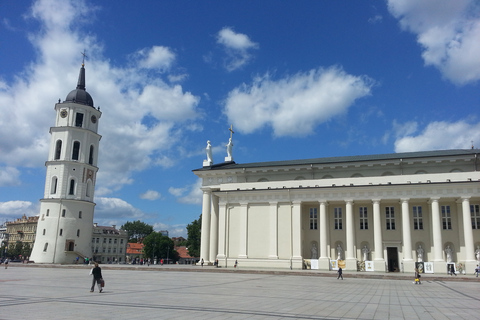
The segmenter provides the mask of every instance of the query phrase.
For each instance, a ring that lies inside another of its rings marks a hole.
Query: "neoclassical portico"
[[[424,261],[432,263],[434,272],[446,273],[445,247],[453,247],[455,263],[463,263],[467,269],[476,266],[475,249],[480,243],[480,219],[478,211],[480,200],[480,174],[477,170],[477,150],[449,150],[440,151],[354,157],[326,158],[280,162],[237,164],[232,162],[204,167],[193,172],[203,180],[202,236],[201,256],[207,264],[218,260],[220,266],[231,267],[237,260],[239,267],[260,268],[283,268],[302,269],[311,262],[312,248],[318,248],[318,269],[329,270],[337,259],[338,248],[342,249],[342,259],[346,270],[356,270],[363,259],[362,248],[367,248],[375,271],[398,271],[413,272],[417,258],[416,250],[419,246],[425,250]]]

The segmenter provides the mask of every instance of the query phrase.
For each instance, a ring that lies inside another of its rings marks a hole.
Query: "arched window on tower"
[[[57,140],[56,145],[55,153],[54,158],[54,160],[59,160],[61,156],[62,140]]]
[[[72,160],[79,160],[80,143],[79,141],[75,141],[73,145],[72,158]]]
[[[69,195],[74,195],[75,187],[75,180],[73,179],[71,179],[70,182]]]
[[[51,194],[56,194],[57,190],[57,186],[58,180],[56,176],[54,177],[52,177],[51,192]]]
[[[89,157],[89,161],[87,162],[91,165],[93,165],[94,151],[94,147],[92,144],[90,147]]]

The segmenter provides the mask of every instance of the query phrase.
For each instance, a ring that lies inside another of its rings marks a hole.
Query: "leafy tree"
[[[123,226],[122,224],[121,229],[127,231],[129,240],[129,242],[141,242],[141,240],[153,232],[154,232],[153,228],[154,227],[138,220],[137,221],[131,222],[126,222]]]
[[[22,255],[23,255],[23,250],[24,246],[23,242],[17,240],[14,246],[10,246],[8,250],[8,256],[12,257],[17,258]]]
[[[147,236],[143,241],[144,246],[143,251],[145,257],[153,259],[155,258],[159,259],[164,258],[162,259],[178,260],[178,255],[174,249],[174,245],[173,240],[168,237],[163,235],[159,232],[153,232]]]
[[[199,257],[200,255],[201,230],[202,218],[201,214],[199,218],[200,219],[195,220],[187,226],[187,233],[188,237],[186,245],[188,249],[189,255],[193,257]]]

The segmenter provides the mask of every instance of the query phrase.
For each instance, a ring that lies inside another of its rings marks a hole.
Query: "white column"
[[[270,234],[269,239],[270,243],[269,252],[269,259],[278,259],[278,202],[270,202]]]
[[[469,197],[463,197],[462,200],[463,225],[464,232],[464,236],[466,255],[466,261],[475,261],[475,257],[474,250],[475,252],[474,244],[472,226],[471,221],[471,217]],[[469,271],[471,270],[466,270]]]
[[[240,231],[240,235],[239,254],[238,258],[247,258],[248,227],[248,203],[242,203],[241,205],[241,209],[240,216],[241,214]]]
[[[409,210],[409,199],[401,199],[402,219],[402,228],[403,244],[403,248],[404,260],[408,260],[406,261],[412,260],[412,247],[411,232],[411,228]]]
[[[382,225],[381,224],[380,204],[380,200],[374,199],[373,202],[373,211],[374,227],[374,231],[375,259],[373,260],[384,260],[383,251]]]
[[[228,204],[226,203],[223,203],[219,204],[219,224],[218,222],[219,227],[218,248],[218,254],[217,259],[221,260],[225,258],[226,256],[226,242],[227,220],[227,216]]]
[[[320,238],[319,240],[320,258],[328,258],[327,245],[328,245],[327,241],[327,221],[326,206],[326,202],[321,200],[320,205],[320,211],[319,215],[320,223]]]
[[[430,203],[431,203],[432,223],[433,245],[434,261],[444,261],[443,256],[443,246],[441,230],[441,222],[438,198],[431,198]]]
[[[219,200],[217,196],[212,196],[211,201],[212,204],[211,209],[212,207],[211,217],[210,238],[209,261],[215,261],[217,257],[218,251],[218,229],[219,207]]]
[[[292,259],[297,260],[302,259],[301,248],[302,237],[301,214],[301,201],[293,201],[292,206]]]
[[[354,249],[355,239],[354,221],[353,212],[353,201],[351,200],[346,200],[346,243],[345,254],[346,252],[345,258],[346,260],[351,259],[355,259],[355,247]]]
[[[209,251],[210,245],[209,247],[210,235],[210,226],[211,204],[211,190],[207,188],[203,189],[202,218],[201,237],[200,260],[204,259],[205,263],[209,261]]]

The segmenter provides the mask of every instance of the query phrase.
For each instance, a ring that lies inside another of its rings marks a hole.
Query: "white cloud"
[[[444,77],[457,84],[464,84],[480,80],[480,40],[480,6],[477,0],[428,0],[423,1],[411,0],[388,0],[388,7],[391,14],[400,20],[401,27],[416,34],[418,43],[422,46],[423,51],[422,56],[426,65],[432,65],[439,69]]]
[[[140,197],[141,199],[150,200],[156,200],[160,198],[161,196],[162,195],[158,192],[153,190],[147,190],[146,192],[141,194]]]
[[[202,180],[198,179],[194,184],[186,186],[182,188],[178,188],[170,187],[169,189],[169,193],[176,197],[179,203],[191,204],[195,204],[197,205],[202,204],[203,198],[203,193],[201,189],[202,184]]]
[[[145,49],[136,55],[138,62],[130,66],[121,66],[112,64],[102,56],[103,49],[98,40],[82,33],[82,24],[93,17],[92,8],[83,1],[39,0],[33,4],[31,16],[41,24],[37,31],[30,34],[28,38],[38,54],[37,58],[10,81],[0,80],[0,151],[0,167],[9,167],[7,176],[15,177],[16,166],[43,167],[50,143],[49,129],[54,123],[55,115],[53,108],[58,98],[63,99],[76,85],[81,59],[80,53],[87,47],[86,76],[86,89],[92,96],[96,106],[100,106],[103,114],[99,122],[99,132],[102,136],[99,158],[99,171],[97,183],[97,195],[106,195],[132,182],[132,172],[141,171],[150,166],[171,164],[178,158],[171,154],[172,149],[182,136],[183,131],[178,128],[191,124],[201,118],[197,108],[200,98],[189,92],[184,92],[180,85],[171,86],[146,68],[168,70],[176,57],[171,50],[160,46]],[[15,131],[15,139],[10,138]]]
[[[175,59],[175,55],[169,48],[161,46],[154,46],[151,48],[145,48],[139,51],[134,55],[138,62],[139,67],[143,68],[152,69],[157,69],[161,71],[168,70],[171,66]]]
[[[18,170],[14,167],[0,167],[0,187],[9,186],[19,185],[20,183],[20,171]]]
[[[439,121],[430,123],[420,132],[417,130],[418,124],[414,122],[408,123],[404,126],[394,126],[398,129],[396,132],[397,137],[395,143],[395,152],[402,152],[449,149],[467,149],[471,147],[471,141],[475,141],[480,142],[480,123],[470,123],[464,120],[456,122],[451,122]]]
[[[38,205],[34,204],[29,201],[9,201],[5,202],[0,202],[0,215],[14,219],[18,218],[24,215],[29,216],[33,216],[38,215],[39,210],[38,209]]]
[[[293,75],[276,81],[272,80],[268,74],[262,77],[257,77],[251,85],[243,85],[231,91],[226,99],[224,111],[228,118],[228,123],[233,123],[236,128],[244,133],[251,133],[267,125],[272,126],[275,136],[305,136],[311,134],[316,126],[330,119],[335,116],[346,112],[351,105],[358,99],[370,94],[373,82],[370,78],[349,75],[339,68],[333,67],[328,69],[319,69]]]
[[[258,44],[251,41],[247,35],[240,33],[236,33],[233,29],[228,27],[225,27],[217,33],[217,43],[223,45],[225,50],[227,54],[227,58],[225,61],[225,68],[229,71],[233,71],[240,68],[248,63],[253,57],[249,50],[258,48]]]

